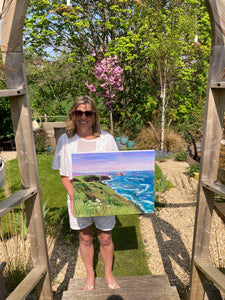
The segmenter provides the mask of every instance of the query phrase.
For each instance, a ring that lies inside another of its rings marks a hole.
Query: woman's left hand
[[[74,216],[74,204],[73,197],[70,196],[70,209],[73,216]]]

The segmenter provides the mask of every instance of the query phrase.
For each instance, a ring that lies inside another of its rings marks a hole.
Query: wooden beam
[[[29,189],[25,189],[21,190],[9,197],[0,202],[0,217],[1,217],[13,209],[17,206],[24,202],[32,197],[37,194],[37,189],[35,188],[31,188]]]
[[[214,193],[219,195],[223,197],[225,197],[225,187],[222,183],[215,181],[217,182],[204,181],[204,182],[202,181],[201,183],[203,187],[207,188],[208,189]]]
[[[1,17],[3,9],[3,5],[5,0],[0,0],[0,17]]]
[[[224,1],[222,0],[205,0],[206,5],[208,8],[208,10],[211,22],[212,34],[212,43],[213,45],[218,44],[216,45],[223,44],[221,45],[225,44],[225,23],[223,22],[224,18]]]
[[[4,1],[1,18],[1,48],[3,52],[12,51],[12,52],[17,51],[22,51],[23,45],[23,41],[22,41],[24,21],[25,16],[27,8],[29,4],[29,0],[15,0],[13,1]]]
[[[220,218],[221,218],[224,223],[225,223],[225,202],[219,203],[221,202],[216,202],[214,206],[215,210]]]
[[[224,89],[225,87],[225,82],[220,81],[222,82],[218,81],[218,82],[211,81],[210,86],[212,88],[219,88]]]
[[[207,278],[208,279],[214,282],[214,283],[218,288],[224,292],[225,292],[225,275],[215,267],[208,261],[204,261],[196,259],[194,262],[195,265]]]
[[[0,97],[9,97],[18,96],[25,95],[26,93],[26,92],[25,88],[20,88],[16,89],[10,89],[0,90]]]
[[[42,206],[40,186],[39,182],[36,155],[31,119],[31,115],[26,76],[23,53],[23,45],[22,41],[24,21],[26,10],[29,4],[29,0],[4,1],[3,11],[1,21],[1,47],[3,63],[6,79],[7,89],[16,89],[23,84],[26,92],[24,95],[11,96],[9,100],[10,104],[13,127],[15,136],[15,140],[22,187],[23,189],[30,188],[37,189],[37,193],[27,201],[25,203],[29,234],[29,238],[31,246],[31,255],[34,268],[46,268],[47,272],[37,286],[38,294],[40,300],[45,300],[52,299],[52,291],[49,270],[49,264],[45,234]],[[17,295],[12,299],[18,299]]]
[[[212,48],[210,60],[208,81],[207,98],[205,112],[204,127],[200,173],[199,178],[199,184],[194,235],[192,255],[192,266],[190,284],[189,300],[203,300],[204,296],[203,284],[204,280],[203,274],[195,264],[196,258],[205,261],[208,259],[208,254],[212,217],[214,205],[215,186],[211,183],[217,181],[217,176],[223,127],[225,104],[225,92],[223,80],[225,65],[225,2],[222,0],[205,0],[210,16],[212,32]],[[213,87],[211,83],[216,83]],[[206,271],[204,274],[209,275]]]
[[[36,286],[45,275],[47,270],[43,267],[44,268],[34,268],[25,278],[17,287],[7,298],[7,300],[24,300],[29,294]]]

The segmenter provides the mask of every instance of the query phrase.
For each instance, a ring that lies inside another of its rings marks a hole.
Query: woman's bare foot
[[[84,285],[82,289],[83,290],[94,290],[95,289],[94,285],[90,285],[85,281]]]
[[[94,273],[88,276],[87,277],[83,287],[82,290],[94,290],[95,288],[95,278]]]
[[[119,284],[118,284],[113,276],[112,275],[109,279],[108,277],[108,281],[106,278],[107,281],[108,289],[120,289],[120,288]]]

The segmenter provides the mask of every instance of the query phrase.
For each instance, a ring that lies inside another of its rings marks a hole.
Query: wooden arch
[[[4,69],[6,78],[7,90],[0,91],[0,97],[9,97],[16,146],[21,180],[22,189],[10,197],[0,202],[0,217],[7,213],[15,207],[24,202],[26,211],[31,249],[31,254],[33,265],[33,269],[10,295],[7,299],[11,300],[20,299],[25,299],[28,294],[36,287],[39,299],[52,299],[52,294],[51,283],[49,273],[49,265],[43,218],[40,188],[37,167],[37,163],[34,143],[27,83],[24,65],[23,50],[23,44],[22,40],[23,34],[24,19],[29,2],[29,0],[0,0],[1,16],[1,47]]]
[[[20,172],[22,189],[11,197],[6,199],[0,203],[0,217],[21,203],[25,202],[31,245],[31,251],[34,269],[7,299],[24,299],[34,287],[38,287],[39,299],[52,299],[52,295],[49,271],[47,250],[43,224],[43,219],[36,159],[27,86],[23,54],[23,45],[22,41],[24,20],[29,0],[0,0],[1,20],[1,47],[4,69],[6,77],[7,90],[0,91],[0,97],[9,97]],[[203,299],[204,295],[203,285],[205,277],[215,281],[218,286],[224,289],[225,285],[225,279],[207,263],[208,250],[214,197],[215,192],[225,195],[225,188],[216,184],[220,147],[220,142],[222,135],[225,104],[225,49],[224,45],[225,37],[225,0],[205,0],[211,18],[212,34],[212,47],[208,83],[202,158],[200,176],[193,249],[191,283],[189,298],[198,300]]]

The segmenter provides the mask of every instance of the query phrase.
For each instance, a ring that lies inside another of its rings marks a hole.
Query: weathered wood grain
[[[43,267],[44,268],[34,268],[25,278],[17,287],[7,298],[7,300],[24,300],[35,287],[41,279],[45,276],[47,269]]]
[[[71,279],[69,286],[68,291],[64,292],[63,295],[62,300],[66,300],[68,299],[72,300],[77,299],[99,299],[103,300],[110,299],[118,299],[129,300],[133,299],[150,300],[176,300],[180,299],[177,290],[175,286],[171,286],[168,279],[167,275],[162,275],[158,276],[130,276],[116,277],[116,281],[120,284],[120,289],[114,290],[108,290],[107,285],[104,278],[97,277],[95,281],[95,291],[82,291],[83,284],[85,279]]]
[[[22,38],[25,13],[30,0],[14,0],[12,1],[4,1],[1,18],[1,47],[4,71],[5,71],[7,89],[11,91],[10,100],[10,104],[13,127],[17,152],[18,162],[21,180],[22,189],[36,189],[37,193],[32,196],[29,200],[25,201],[25,205],[28,225],[30,244],[31,242],[31,255],[34,267],[36,271],[44,268],[46,272],[45,276],[38,279],[34,279],[34,271],[26,278],[22,287],[18,286],[20,293],[20,298],[17,295],[12,299],[26,299],[22,295],[24,286],[24,293],[26,293],[25,285],[30,283],[36,285],[38,293],[39,299],[52,299],[51,283],[49,273],[49,265],[47,251],[47,246],[45,236],[41,197],[40,185],[38,175],[36,155],[33,134],[33,130],[31,120],[31,116],[24,62]],[[23,93],[14,96],[11,90],[20,90],[23,86]],[[22,201],[16,195],[11,199],[14,204],[17,200]],[[5,90],[0,93],[4,94]]]
[[[37,189],[33,188],[29,188],[31,189],[24,189],[17,192],[16,193],[0,202],[0,217],[1,217],[12,210],[13,209],[17,206],[34,196],[37,192]]]
[[[192,258],[192,270],[191,274],[189,300],[203,300],[204,296],[204,282],[207,277],[217,277],[217,274],[210,269],[206,272],[198,265],[194,263],[196,260],[207,261],[212,218],[212,214],[214,206],[214,197],[217,190],[223,193],[225,188],[216,187],[214,183],[217,179],[218,168],[219,164],[219,158],[223,129],[223,125],[225,105],[225,76],[224,78],[225,70],[225,13],[225,2],[222,0],[205,0],[210,15],[212,31],[212,46],[209,70],[207,96],[205,114],[203,139],[202,148],[201,164],[199,180],[199,186],[196,213]]]

